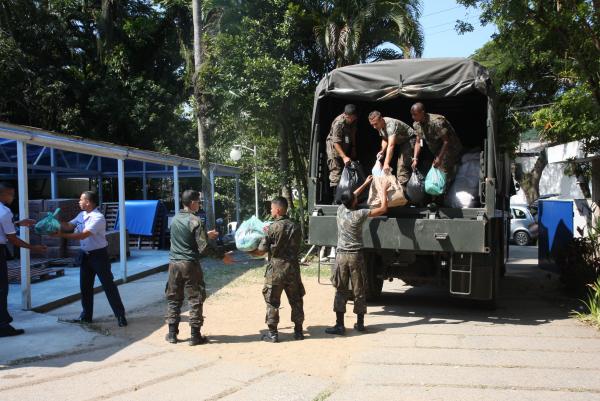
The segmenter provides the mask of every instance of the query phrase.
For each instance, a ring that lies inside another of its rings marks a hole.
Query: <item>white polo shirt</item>
[[[106,239],[106,221],[104,216],[97,208],[90,212],[83,211],[78,214],[70,223],[76,227],[74,231],[80,233],[87,230],[92,234],[84,239],[80,240],[80,246],[82,250],[88,252],[107,247],[108,243]]]
[[[16,234],[15,226],[13,222],[13,215],[10,209],[0,202],[0,244],[7,244],[7,234]]]

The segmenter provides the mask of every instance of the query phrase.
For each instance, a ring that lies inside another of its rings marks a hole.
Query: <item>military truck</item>
[[[309,177],[309,243],[318,246],[335,246],[337,237],[336,214],[337,206],[333,204],[333,194],[329,185],[325,143],[332,121],[342,113],[345,104],[353,102],[358,108],[357,158],[366,169],[370,171],[382,142],[368,122],[369,111],[378,110],[385,116],[399,119],[411,125],[410,106],[418,101],[424,103],[427,112],[443,115],[450,121],[465,148],[480,150],[480,167],[479,204],[474,208],[454,208],[426,206],[407,206],[390,209],[386,217],[371,218],[365,223],[363,235],[368,273],[368,299],[377,299],[381,293],[384,280],[398,278],[410,285],[434,284],[447,288],[452,296],[477,300],[493,306],[497,297],[499,278],[504,274],[508,248],[509,190],[512,182],[508,157],[499,151],[495,121],[493,88],[487,70],[471,59],[448,58],[444,59],[407,59],[355,65],[335,69],[321,80],[316,90],[313,111]]]

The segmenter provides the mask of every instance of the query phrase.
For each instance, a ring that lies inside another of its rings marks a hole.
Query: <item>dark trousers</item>
[[[125,312],[118,289],[114,282],[107,250],[107,248],[100,249],[88,252],[81,251],[80,280],[80,287],[82,298],[82,306],[83,310],[80,317],[91,320],[93,316],[94,283],[96,274],[97,275],[115,316],[117,317],[124,316]]]
[[[170,260],[168,272],[168,281],[166,289],[166,296],[168,303],[168,307],[166,319],[168,324],[179,324],[180,320],[181,309],[184,300],[184,296],[187,296],[190,313],[189,323],[191,327],[201,327],[203,324],[203,304],[206,297],[205,283],[202,269],[200,263],[196,261],[176,260]]]
[[[8,273],[6,257],[7,253],[5,245],[0,245],[0,327],[8,325],[13,320],[8,311],[8,292],[9,288],[8,279]]]

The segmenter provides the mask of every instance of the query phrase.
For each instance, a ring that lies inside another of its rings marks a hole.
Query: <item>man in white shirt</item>
[[[128,325],[125,316],[125,310],[117,287],[114,282],[107,250],[108,243],[106,239],[106,219],[98,209],[98,202],[97,193],[90,191],[85,191],[80,196],[79,205],[82,210],[71,222],[61,222],[61,232],[54,235],[67,239],[80,240],[80,257],[81,261],[80,270],[80,284],[82,307],[82,311],[79,318],[70,321],[76,323],[91,323],[93,316],[94,279],[97,274],[120,328]]]
[[[23,220],[13,223],[13,215],[11,211],[8,207],[14,201],[15,193],[14,189],[9,185],[4,183],[0,183],[0,337],[16,336],[24,333],[24,329],[16,329],[10,325],[13,319],[8,312],[7,301],[9,287],[8,283],[7,252],[6,245],[8,241],[15,246],[30,249],[36,252],[41,253],[46,251],[46,246],[42,245],[32,245],[23,241],[16,236],[15,224],[29,227],[35,224],[35,221],[30,219]]]

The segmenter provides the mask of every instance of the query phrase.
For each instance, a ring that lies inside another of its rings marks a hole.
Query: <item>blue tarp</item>
[[[130,234],[152,236],[153,234],[153,226],[159,202],[158,200],[138,200],[134,201],[125,201],[126,221],[126,227],[129,233]],[[119,231],[119,217],[118,215],[114,229]]]

